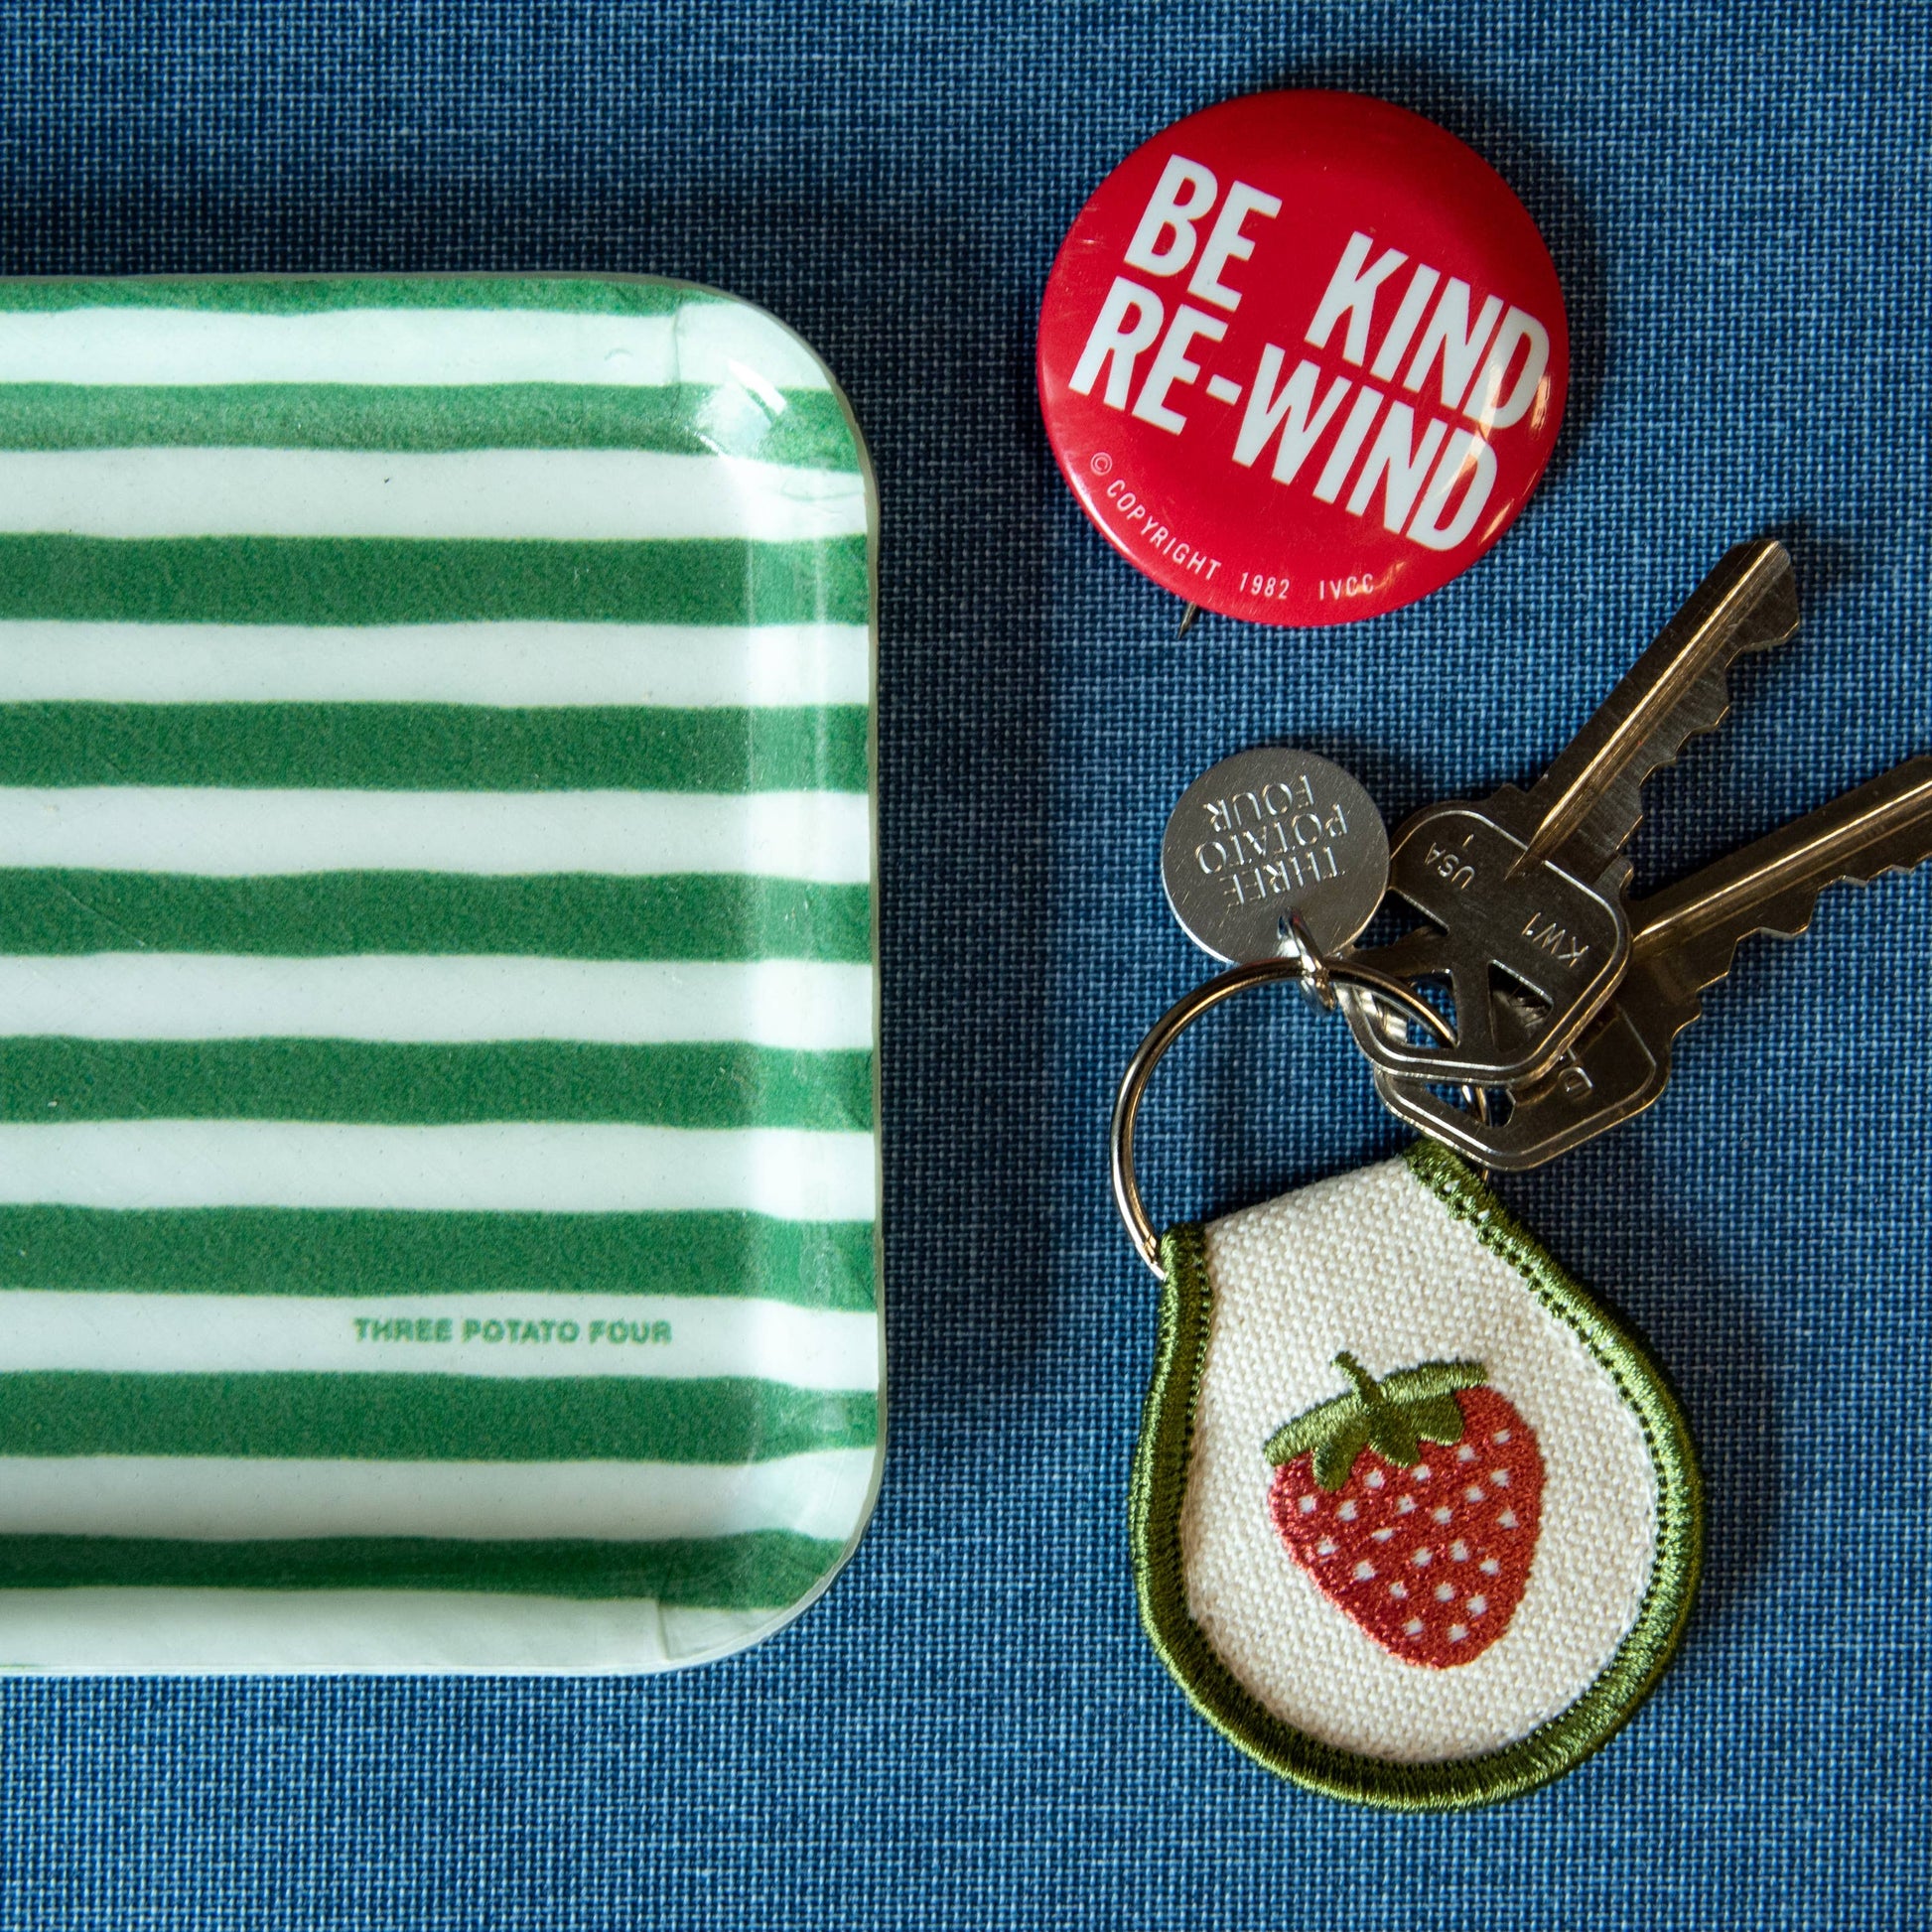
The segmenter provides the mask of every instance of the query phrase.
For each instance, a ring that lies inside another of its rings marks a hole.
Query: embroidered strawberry
[[[1269,1441],[1264,1454],[1276,1468],[1269,1494],[1271,1512],[1287,1548],[1327,1596],[1383,1647],[1405,1661],[1442,1669],[1469,1662],[1502,1635],[1524,1594],[1539,1528],[1544,1467],[1534,1434],[1513,1405],[1488,1384],[1481,1363],[1431,1361],[1374,1379],[1346,1351],[1334,1359],[1354,1387],[1289,1422]]]

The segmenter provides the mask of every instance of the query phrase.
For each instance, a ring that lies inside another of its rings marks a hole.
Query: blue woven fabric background
[[[1834,895],[1802,945],[1755,942],[1681,1047],[1674,1086],[1651,1115],[1504,1191],[1561,1256],[1655,1340],[1702,1440],[1714,1509],[1708,1582],[1681,1661],[1630,1729],[1559,1787],[1489,1814],[1413,1820],[1350,1811],[1274,1783],[1190,1716],[1138,1633],[1127,1559],[1124,1484],[1153,1338],[1151,1286],[1111,1215],[1101,1144],[1113,1079],[1146,1024],[1204,970],[1161,902],[1156,843],[1169,803],[1200,767],[1259,738],[1295,738],[1350,765],[1396,822],[1427,798],[1532,777],[1727,543],[1772,530],[1792,545],[1808,615],[1797,643],[1740,669],[1732,723],[1652,786],[1638,884],[1654,883],[1932,744],[1931,21],[1915,4],[1613,5],[915,4],[220,6],[13,0],[0,20],[0,272],[571,269],[665,272],[753,297],[798,327],[841,375],[872,445],[883,495],[882,713],[891,1455],[875,1525],[830,1595],[787,1632],[734,1661],[654,1681],[13,1682],[0,1685],[0,1924],[17,1928],[634,1927],[1805,1928],[1923,1926],[1931,1886],[1932,1196],[1926,1162],[1928,875]],[[1432,115],[1494,162],[1545,230],[1569,300],[1576,375],[1557,462],[1493,555],[1445,592],[1386,621],[1315,634],[1206,621],[1177,641],[1177,607],[1120,563],[1081,519],[1047,456],[1032,389],[1035,308],[1059,235],[1108,167],[1170,120],[1232,93],[1288,83],[1356,87]],[[1400,1146],[1338,1027],[1259,995],[1205,1026],[1163,1072],[1144,1131],[1149,1190],[1169,1217],[1238,1206]]]

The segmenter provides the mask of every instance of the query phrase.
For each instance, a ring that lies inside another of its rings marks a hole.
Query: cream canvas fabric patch
[[[1456,1157],[1426,1143],[1407,1156],[1167,1238],[1162,1347],[1137,1462],[1134,1519],[1143,1614],[1157,1647],[1197,1706],[1235,1742],[1279,1772],[1341,1797],[1410,1808],[1464,1806],[1516,1795],[1562,1773],[1607,1738],[1654,1684],[1679,1639],[1695,1584],[1701,1535],[1699,1478],[1680,1413],[1639,1344],[1596,1307]]]

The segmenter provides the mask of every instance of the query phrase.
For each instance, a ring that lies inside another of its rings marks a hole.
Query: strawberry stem
[[[1362,1451],[1369,1449],[1397,1467],[1412,1468],[1420,1461],[1422,1443],[1455,1444],[1463,1436],[1464,1420],[1455,1392],[1481,1385],[1488,1379],[1483,1364],[1475,1360],[1436,1360],[1393,1370],[1379,1383],[1350,1352],[1343,1351],[1331,1359],[1350,1384],[1350,1391],[1317,1404],[1282,1426],[1269,1439],[1263,1453],[1277,1467],[1308,1453],[1315,1482],[1330,1493],[1343,1485]]]
[[[1364,1407],[1372,1413],[1382,1407],[1385,1401],[1378,1383],[1359,1363],[1351,1353],[1343,1350],[1333,1358],[1333,1365],[1339,1368],[1348,1377]]]

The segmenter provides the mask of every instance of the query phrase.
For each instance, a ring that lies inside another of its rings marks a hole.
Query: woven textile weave
[[[1833,897],[1802,944],[1753,943],[1680,1046],[1672,1087],[1649,1116],[1500,1191],[1586,1284],[1614,1298],[1672,1375],[1702,1452],[1712,1527],[1704,1590],[1678,1663],[1626,1732],[1562,1784],[1488,1814],[1416,1820],[1352,1812],[1273,1781],[1194,1718],[1140,1636],[1124,1527],[1126,1477],[1153,1342],[1153,1288],[1106,1202],[1101,1142],[1113,1079],[1146,1024],[1204,970],[1161,902],[1156,841],[1172,799],[1214,759],[1263,737],[1292,738],[1355,770],[1393,824],[1425,800],[1532,777],[1728,543],[1769,531],[1792,547],[1807,617],[1798,640],[1739,669],[1732,721],[1653,784],[1633,853],[1644,889],[1932,744],[1932,335],[1921,286],[1932,226],[1926,123],[1932,30],[1922,3],[1360,5],[635,4],[19,2],[0,20],[0,272],[594,269],[693,278],[766,305],[820,350],[851,396],[880,474],[885,1257],[894,1405],[880,1511],[849,1569],[794,1627],[736,1660],[655,1682],[10,1683],[0,1687],[0,1923],[10,1928],[658,1927],[1785,1928],[1916,1927],[1931,1889],[1932,1679],[1925,1669],[1925,1379],[1932,1352],[1923,875]],[[1032,394],[1035,306],[1059,235],[1109,166],[1172,119],[1234,92],[1281,84],[1360,87],[1436,118],[1500,169],[1545,231],[1565,287],[1576,368],[1564,433],[1544,487],[1488,559],[1438,596],[1370,626],[1314,634],[1196,624],[1106,549],[1056,477]],[[1286,997],[1215,1015],[1161,1072],[1142,1129],[1145,1181],[1161,1219],[1228,1213],[1401,1145],[1342,1034]]]

